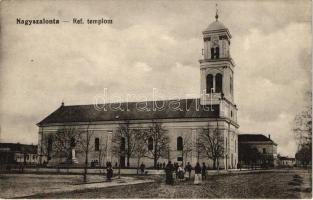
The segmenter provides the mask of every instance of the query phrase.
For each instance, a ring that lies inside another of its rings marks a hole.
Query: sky
[[[290,1],[142,1],[63,1],[59,0],[49,1],[22,1],[6,0],[1,2],[0,120],[1,128],[0,142],[37,143],[38,128],[36,124],[60,106],[63,100],[66,105],[91,104],[103,96],[105,87],[110,101],[119,101],[131,96],[128,100],[142,100],[146,97],[151,100],[154,87],[157,91],[157,96],[164,99],[200,97],[200,70],[198,61],[202,58],[201,51],[203,44],[202,32],[214,19],[217,2],[219,11],[219,20],[228,27],[232,36],[230,53],[236,64],[234,75],[234,87],[235,101],[238,107],[238,120],[240,133],[256,133],[271,134],[271,138],[278,144],[278,153],[289,156],[294,156],[296,149],[292,128],[294,116],[309,103],[304,93],[311,90],[311,67],[312,63],[311,46],[311,0]],[[67,21],[57,25],[28,25],[16,24],[16,18],[29,19],[54,18]],[[94,19],[112,19],[114,23],[101,25],[87,24],[80,25],[71,23],[73,18]]]

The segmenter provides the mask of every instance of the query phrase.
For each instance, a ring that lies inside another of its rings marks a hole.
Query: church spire
[[[218,4],[216,4],[216,13],[215,18],[217,22],[218,20]]]

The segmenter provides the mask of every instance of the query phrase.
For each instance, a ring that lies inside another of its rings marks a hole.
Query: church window
[[[148,150],[153,150],[153,139],[151,136],[148,140]]]
[[[95,151],[99,151],[100,142],[99,138],[95,138]]]
[[[177,149],[178,151],[182,151],[183,149],[183,138],[179,136],[178,138],[177,136]]]
[[[123,136],[121,139],[120,150],[123,151],[125,150],[125,139]]]
[[[214,90],[218,93],[222,93],[222,81],[223,77],[222,74],[218,73],[218,75],[217,73],[215,77],[216,85],[215,83],[216,87],[216,90]]]
[[[213,75],[212,74],[208,74],[206,79],[207,91],[205,92],[209,93],[213,92],[211,91],[213,87]]]
[[[76,142],[74,137],[72,137],[70,143],[70,144],[72,148],[76,146]]]

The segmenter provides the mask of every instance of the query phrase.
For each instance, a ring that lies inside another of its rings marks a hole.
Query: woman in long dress
[[[195,175],[194,184],[200,184],[202,182],[201,173],[201,167],[199,163],[197,162],[196,166],[195,167]]]

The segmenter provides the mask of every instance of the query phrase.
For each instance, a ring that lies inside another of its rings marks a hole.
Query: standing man
[[[201,170],[202,180],[206,180],[207,172],[207,168],[204,162],[203,163]]]
[[[107,165],[107,181],[111,181],[111,179],[113,176],[113,171],[111,162],[108,162]]]
[[[191,175],[192,167],[189,162],[188,162],[186,166],[185,167],[185,172],[188,172],[188,178],[190,181]]]
[[[202,181],[201,178],[202,180],[201,175],[201,167],[199,163],[197,162],[196,166],[195,167],[195,175],[194,184],[201,184]]]
[[[145,170],[145,166],[142,162],[140,166],[141,174],[143,175]]]
[[[171,162],[172,161],[169,161],[165,168],[166,178],[166,184],[173,185],[174,182],[173,177],[174,166],[173,165]]]

